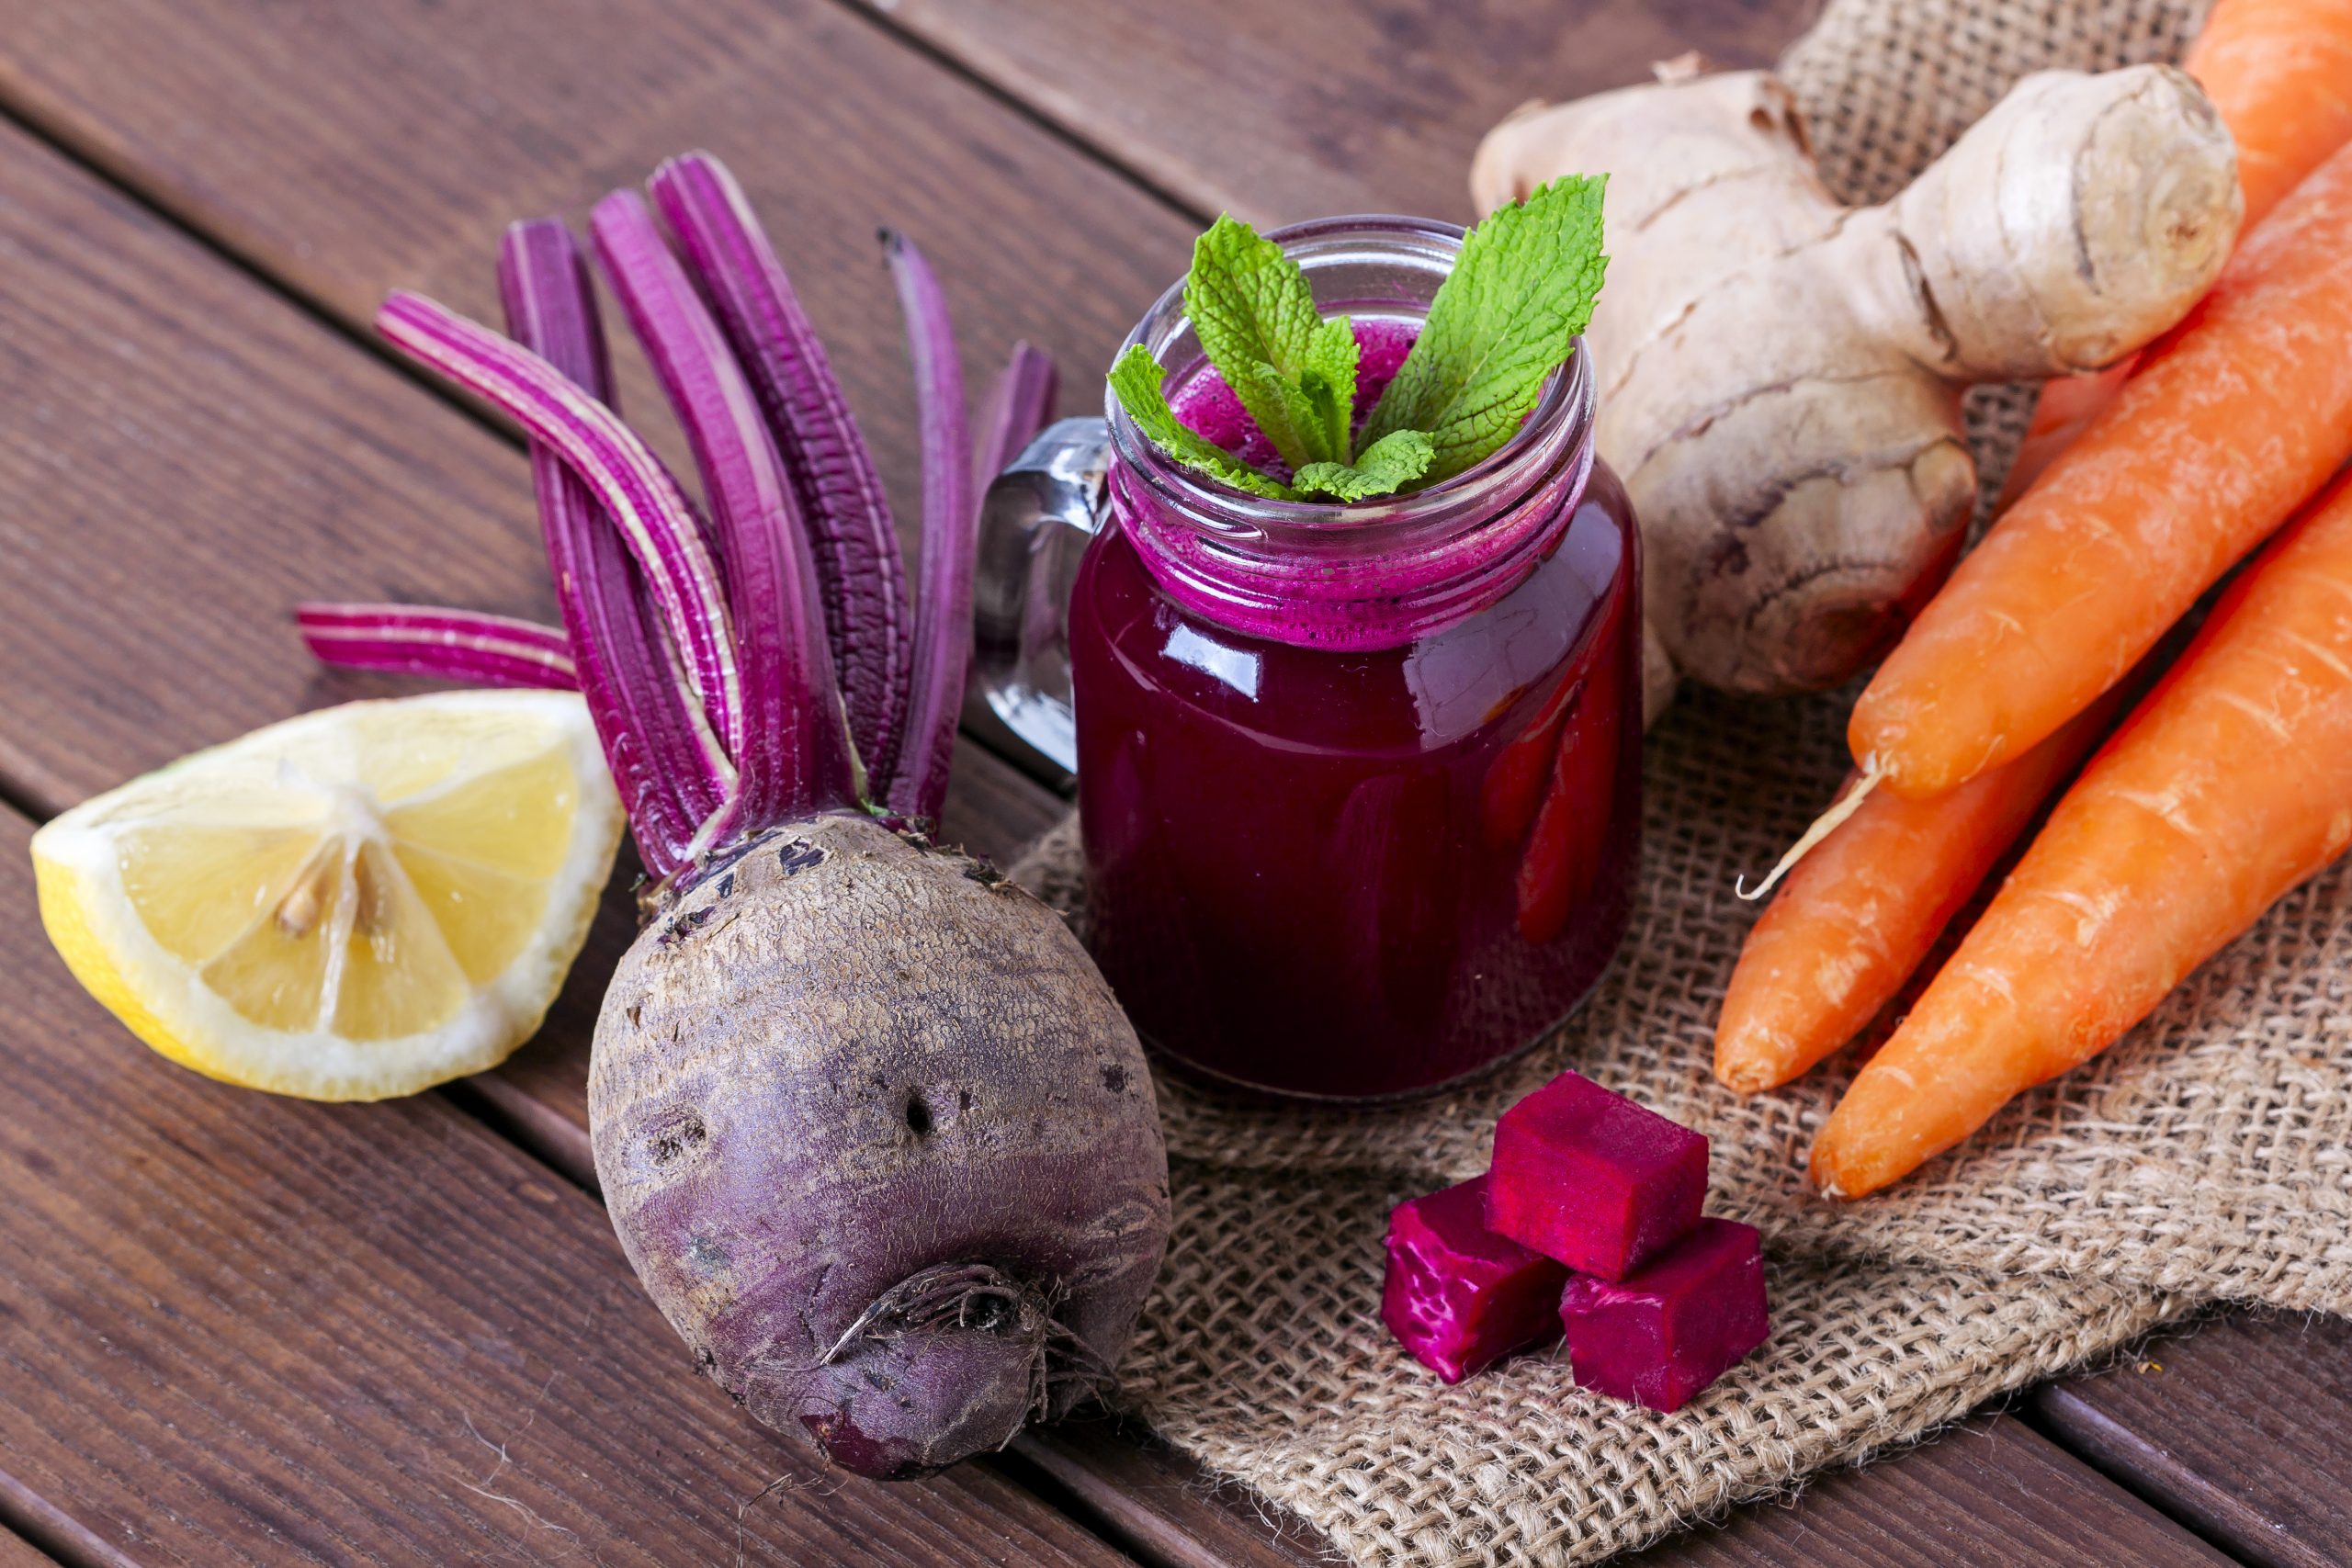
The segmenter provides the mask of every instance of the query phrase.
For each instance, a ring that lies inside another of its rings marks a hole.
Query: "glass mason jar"
[[[1476,468],[1419,492],[1352,505],[1262,500],[1219,485],[1164,457],[1113,403],[1106,512],[1075,571],[1067,633],[1093,954],[1146,1041],[1180,1065],[1229,1085],[1292,1098],[1377,1099],[1428,1092],[1516,1053],[1577,1006],[1608,965],[1628,919],[1638,840],[1640,675],[1637,535],[1623,488],[1592,451],[1593,372],[1580,348],[1510,443]],[[1459,228],[1402,218],[1346,218],[1299,225],[1272,235],[1302,266],[1324,312],[1351,314],[1365,344],[1363,408],[1393,370],[1460,247]],[[1170,398],[1199,427],[1240,417],[1200,353],[1174,287],[1130,334],[1169,369]]]

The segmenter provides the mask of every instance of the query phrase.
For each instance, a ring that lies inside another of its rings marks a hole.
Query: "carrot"
[[[2018,1092],[2079,1065],[2122,1036],[2196,966],[2241,933],[2276,900],[2352,846],[2352,474],[2339,479],[2225,595],[2182,660],[2073,787],[1991,905],[1884,1048],[1859,1075],[1821,1134],[1812,1155],[1813,1178],[1827,1193],[1852,1198],[1884,1186],[1968,1135]]]
[[[2103,369],[2049,380],[2041,386],[2026,432],[2020,440],[1996,505],[1999,512],[2006,512],[2115,400],[2140,362],[2138,354]]]
[[[2352,145],[2328,160],[2242,244],[2208,299],[2148,355],[2120,397],[1990,531],[1878,671],[1852,714],[1848,734],[1855,757],[1899,794],[1918,799],[1944,793],[2036,746],[2120,678],[2227,568],[2275,529],[2352,454]]]
[[[1855,1037],[1898,991],[1928,955],[1939,933],[2104,732],[2118,704],[2104,698],[2030,752],[1932,801],[1918,801],[1876,793],[1791,872],[1774,902],[1750,931],[1728,987],[1716,1032],[1715,1076],[1738,1093],[1755,1093],[1792,1080]]]
[[[2250,230],[2335,149],[2352,141],[2352,0],[2219,0],[2182,63],[2204,88],[2237,145],[2245,226]],[[2116,395],[2133,367],[2130,360],[2099,372],[2053,381],[2044,386],[2004,491],[2004,503],[2021,492]]]
[[[2207,92],[2238,146],[2240,181],[2248,225],[2258,221],[2335,150],[2352,139],[2352,0],[2218,0],[2182,64]]]

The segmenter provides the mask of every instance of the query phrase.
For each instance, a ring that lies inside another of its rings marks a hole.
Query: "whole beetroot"
[[[1159,1265],[1169,1224],[1165,1168],[1149,1081],[1133,1032],[1082,948],[1046,906],[968,858],[927,849],[867,820],[837,816],[764,834],[661,916],[621,964],[602,1004],[590,1088],[596,1162],[616,1227],[642,1282],[707,1372],[768,1426],[805,1426],[838,1461],[870,1475],[908,1475],[1002,1443],[1028,1419],[1061,1416],[1115,1365]]]
[[[909,316],[924,442],[923,546],[912,613],[884,494],[837,385],[741,193],[715,160],[695,153],[665,164],[650,184],[676,250],[634,192],[607,197],[593,218],[598,256],[695,448],[709,518],[609,407],[609,373],[584,265],[569,231],[552,220],[510,230],[500,270],[514,344],[417,296],[393,295],[378,319],[392,344],[508,412],[532,435],[535,486],[566,627],[523,637],[527,659],[447,642],[448,615],[343,605],[383,635],[340,656],[380,667],[577,683],[587,698],[653,885],[640,900],[649,920],[609,987],[596,1029],[588,1104],[597,1169],[626,1254],[700,1367],[771,1427],[807,1429],[843,1466],[883,1478],[911,1475],[1006,1443],[1027,1420],[1059,1416],[1102,1385],[1124,1351],[1167,1244],[1170,1201],[1157,1108],[1136,1036],[1084,950],[1051,911],[989,869],[924,835],[943,800],[970,641],[975,504],[960,374],[938,287],[913,247],[890,238],[888,254]],[[997,385],[978,456],[992,473],[1045,422],[1053,395],[1050,362],[1023,348]]]

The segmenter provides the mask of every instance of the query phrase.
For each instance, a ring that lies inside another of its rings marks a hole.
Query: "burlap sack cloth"
[[[2345,1009],[2352,875],[2342,866],[2300,890],[2098,1062],[2017,1102],[1966,1146],[1868,1202],[1836,1208],[1806,1189],[1803,1156],[1851,1069],[1826,1067],[1792,1089],[1742,1101],[1711,1079],[1712,1024],[1752,910],[1730,895],[1735,873],[1766,866],[1834,790],[1847,765],[1838,702],[1742,703],[1688,691],[1649,739],[1644,887],[1622,958],[1586,1010],[1525,1059],[1455,1095],[1395,1111],[1356,1113],[1238,1111],[1162,1078],[1177,1223],[1167,1268],[1122,1376],[1119,1404],[1184,1450],[1301,1515],[1361,1562],[1440,1564],[1586,1563],[1928,1428],[2217,1298],[2352,1314],[2352,1020]],[[1393,1347],[1377,1320],[1385,1216],[1393,1202],[1484,1168],[1492,1121],[1508,1102],[1570,1066],[1712,1135],[1713,1211],[1758,1224],[1770,1239],[1771,1341],[1681,1413],[1665,1417],[1578,1392],[1562,1358],[1531,1354],[1449,1390]],[[1835,0],[1781,66],[1810,114],[1830,184],[1855,201],[1888,197],[2028,70],[2176,58],[2203,9],[2199,0]],[[1069,908],[1080,899],[1075,834],[1065,826],[1016,873]],[[1980,452],[1996,483],[2024,404],[2016,397],[1979,400]]]

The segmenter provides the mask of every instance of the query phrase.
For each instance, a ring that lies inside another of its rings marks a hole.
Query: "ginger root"
[[[2199,88],[2177,69],[2143,66],[2098,74],[2054,71],[2029,76],[1902,194],[1879,208],[1841,208],[1821,184],[1792,94],[1772,75],[1748,72],[1671,79],[1518,114],[1488,134],[1472,169],[1473,196],[1484,212],[1566,172],[1608,173],[1609,280],[1587,339],[1599,374],[1598,448],[1627,484],[1644,531],[1646,621],[1680,672],[1726,690],[1775,694],[1838,685],[1885,649],[1957,559],[1973,506],[1977,475],[1962,431],[1961,394],[1968,385],[2075,374],[2114,362],[2175,324],[2207,289],[2227,257],[2242,215],[2233,142]]]

